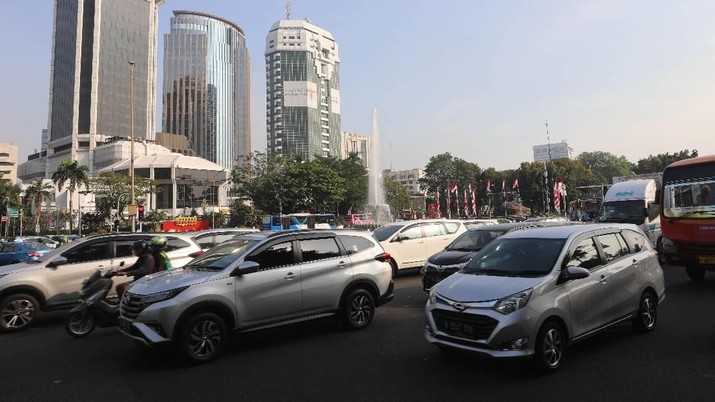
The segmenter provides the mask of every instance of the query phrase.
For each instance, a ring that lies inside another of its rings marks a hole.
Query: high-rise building
[[[342,131],[341,136],[340,159],[347,159],[352,154],[356,154],[362,162],[363,166],[369,170],[370,168],[369,164],[371,144],[370,137],[368,136],[355,133],[343,132]]]
[[[562,159],[566,158],[570,159],[574,159],[574,147],[565,140],[559,143],[537,145],[533,146],[533,156],[535,162],[548,161],[554,159]]]
[[[48,141],[45,174],[48,178],[63,158],[76,160],[94,170],[93,155],[97,144],[109,137],[129,137],[131,133],[131,99],[130,88],[133,81],[134,132],[135,138],[152,140],[154,136],[155,93],[158,8],[165,0],[55,0],[48,124]]]
[[[250,59],[244,32],[238,25],[223,18],[202,12],[174,11],[170,26],[170,33],[164,35],[163,98],[163,132],[184,136],[195,155],[211,161],[229,170],[244,160],[251,152],[250,99]]]
[[[297,155],[306,160],[311,160],[316,156],[330,156],[339,157],[341,134],[339,77],[339,54],[337,44],[330,32],[307,21],[285,19],[276,22],[267,35],[265,52],[267,95],[266,101],[267,147],[268,151],[286,155]]]
[[[0,142],[0,179],[4,180],[8,180],[11,184],[15,184],[17,180],[17,167],[18,147],[14,144],[4,142]]]

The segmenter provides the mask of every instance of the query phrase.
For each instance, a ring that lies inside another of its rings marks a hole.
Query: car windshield
[[[387,225],[389,226],[384,226],[375,230],[373,234],[376,239],[381,242],[386,240],[403,227],[399,225]]]
[[[216,246],[188,263],[184,268],[195,269],[221,270],[227,267],[244,255],[246,251],[250,249],[260,241],[253,239],[240,239],[240,238]]]
[[[491,242],[478,254],[468,264],[461,273],[513,276],[543,276],[551,272],[565,243],[565,239],[522,238],[512,239],[499,238]]]
[[[53,248],[45,244],[37,242],[27,242],[26,245],[29,249],[41,251],[42,250],[49,250]]]
[[[484,229],[486,230],[470,230],[462,234],[446,247],[447,250],[456,251],[479,251],[490,242],[503,234],[503,232],[497,231],[491,231]]]

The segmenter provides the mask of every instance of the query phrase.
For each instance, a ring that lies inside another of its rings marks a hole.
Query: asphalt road
[[[71,339],[62,328],[63,313],[46,314],[29,332],[0,335],[0,401],[91,401],[136,400],[146,401],[223,400],[258,401],[384,401],[555,400],[668,401],[712,400],[715,396],[715,273],[701,283],[691,283],[680,268],[666,266],[666,298],[659,310],[659,323],[654,333],[639,335],[627,324],[572,346],[560,371],[546,376],[536,375],[522,364],[498,362],[470,357],[445,355],[423,339],[423,308],[426,298],[420,287],[418,274],[396,278],[396,300],[381,308],[369,329],[343,333],[331,319],[236,337],[227,352],[214,362],[200,366],[186,365],[169,353],[154,352],[136,345],[112,328],[99,329],[85,339]]]

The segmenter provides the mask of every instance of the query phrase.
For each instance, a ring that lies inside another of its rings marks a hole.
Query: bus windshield
[[[680,217],[697,218],[711,218],[715,217],[715,180],[697,181],[686,183],[665,184],[663,190],[663,213],[665,217],[676,218]]]

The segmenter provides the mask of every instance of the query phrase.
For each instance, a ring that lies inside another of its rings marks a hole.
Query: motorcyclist
[[[116,276],[133,276],[133,281],[122,283],[117,285],[116,289],[118,297],[121,299],[124,292],[130,286],[132,282],[144,276],[155,272],[155,260],[148,247],[145,241],[137,241],[132,246],[132,253],[139,258],[136,261],[132,266],[116,272]]]
[[[166,247],[168,242],[167,238],[163,236],[155,236],[150,240],[149,245],[149,249],[154,259],[155,267],[154,272],[158,272],[164,270],[173,269],[172,265],[168,257],[165,252]]]

